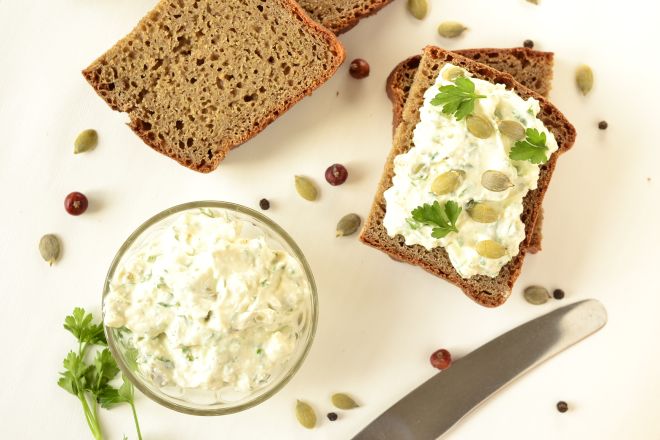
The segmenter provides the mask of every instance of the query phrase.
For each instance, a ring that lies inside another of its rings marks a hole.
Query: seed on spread
[[[478,254],[486,258],[495,259],[501,258],[506,255],[506,249],[502,245],[497,242],[493,240],[482,240],[476,244],[475,248]]]
[[[368,77],[370,72],[370,67],[368,63],[363,59],[354,59],[351,63],[349,67],[349,74],[354,78],[358,79],[362,79]]]
[[[492,126],[488,120],[478,115],[471,115],[467,117],[466,122],[468,131],[473,135],[481,139],[487,139],[492,135],[494,131]]]
[[[326,181],[331,185],[336,186],[343,184],[347,179],[348,175],[348,171],[343,165],[339,164],[334,164],[326,169],[325,174]]]
[[[495,192],[501,192],[506,190],[514,186],[511,181],[507,175],[499,171],[495,170],[486,170],[482,175],[481,182],[483,187],[489,190]]]
[[[448,350],[444,349],[439,349],[433,353],[430,357],[430,361],[432,366],[440,370],[444,370],[450,367],[452,362],[451,354]]]
[[[436,177],[433,182],[431,186],[431,190],[434,194],[439,195],[443,195],[448,194],[453,192],[457,189],[466,173],[461,170],[450,170]]]
[[[515,141],[520,140],[525,138],[525,127],[517,121],[511,120],[504,120],[499,123],[498,128],[500,132],[511,139]]]
[[[264,198],[260,200],[259,205],[262,210],[268,210],[270,207],[270,201]]]
[[[557,409],[560,413],[564,413],[568,411],[568,404],[564,401],[559,401],[556,405]]]
[[[448,81],[453,81],[457,78],[465,75],[465,70],[457,66],[453,66],[450,68],[446,69],[443,73],[443,78]]]
[[[473,202],[468,204],[467,209],[466,209],[471,218],[475,221],[481,223],[492,223],[497,221],[501,213],[499,207],[495,203],[491,202]]]

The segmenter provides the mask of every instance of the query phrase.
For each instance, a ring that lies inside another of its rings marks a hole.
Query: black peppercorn
[[[331,412],[327,414],[327,418],[331,421],[336,421],[338,419],[338,415],[336,413],[332,412]]]
[[[524,47],[526,48],[530,48],[530,49],[534,47],[534,42],[532,40],[528,39],[526,39],[523,44]]]
[[[563,299],[565,295],[565,292],[561,289],[555,289],[553,292],[553,297],[558,300]]]
[[[557,410],[561,413],[564,413],[568,411],[568,404],[564,401],[559,401],[556,406],[557,406]]]
[[[598,128],[602,130],[604,130],[608,128],[608,123],[605,121],[600,121],[598,124]]]
[[[262,210],[268,210],[270,207],[270,202],[266,199],[264,198],[260,200],[259,205]]]

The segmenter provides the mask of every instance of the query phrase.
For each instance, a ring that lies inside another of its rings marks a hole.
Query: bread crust
[[[368,7],[359,7],[364,0],[356,2],[357,7],[344,11],[337,16],[332,16],[328,17],[318,16],[311,7],[305,8],[303,2],[303,8],[315,19],[324,26],[329,29],[337,35],[344,33],[350,30],[358,24],[360,20],[367,17],[375,14],[394,0],[368,0]],[[331,2],[334,0],[326,0]]]
[[[131,121],[127,125],[150,147],[160,153],[175,160],[182,165],[199,172],[208,173],[216,169],[219,164],[226,156],[229,151],[251,139],[303,98],[309,95],[333,75],[345,59],[345,52],[341,43],[333,33],[310,18],[298,3],[293,0],[273,0],[292,13],[294,17],[326,41],[332,54],[333,64],[329,65],[324,74],[312,83],[310,87],[306,89],[292,99],[282,103],[271,113],[260,121],[234,141],[223,139],[217,140],[214,157],[201,166],[187,162],[181,157],[167,153],[173,148],[147,131],[141,121],[131,109],[120,109],[116,102],[105,92],[104,86],[99,80],[95,72],[98,67],[104,64],[107,54],[131,40],[135,34],[139,34],[141,23],[158,20],[160,9],[168,0],[161,0],[136,26],[130,33],[119,41],[109,50],[98,58],[82,71],[83,75],[100,97],[114,110],[127,112]]]
[[[360,235],[361,241],[386,253],[395,259],[419,266],[425,270],[458,286],[469,298],[486,307],[495,307],[503,304],[510,295],[512,287],[519,274],[545,194],[559,155],[571,148],[575,141],[576,133],[574,128],[558,109],[543,97],[515,81],[512,76],[462,56],[434,46],[426,46],[415,79],[405,106],[401,122],[396,130],[393,148],[390,152],[370,213],[365,222]],[[548,161],[542,165],[537,189],[529,192],[523,200],[523,213],[521,217],[526,229],[526,239],[520,244],[519,253],[501,269],[499,275],[495,278],[479,275],[466,279],[462,278],[451,264],[444,248],[438,247],[428,251],[420,245],[406,246],[402,236],[389,237],[382,223],[386,208],[384,193],[392,184],[394,157],[411,149],[412,133],[419,119],[419,109],[423,102],[423,93],[433,82],[442,66],[449,62],[465,68],[477,78],[504,85],[525,99],[532,97],[539,101],[541,110],[538,116],[557,139],[559,150],[551,155]]]

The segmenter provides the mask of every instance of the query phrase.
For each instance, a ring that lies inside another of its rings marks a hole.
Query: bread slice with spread
[[[209,172],[216,168],[229,151],[257,134],[296,103],[330,78],[344,60],[344,50],[335,35],[309,18],[294,0],[180,0],[176,2],[162,0],[139,23],[136,28],[83,71],[85,78],[112,109],[128,113],[131,128],[151,148],[196,171]]]
[[[458,50],[455,53],[480,62],[503,72],[511,74],[519,83],[536,92],[546,97],[550,91],[553,77],[554,53],[546,52],[521,47],[519,48],[485,48]],[[404,106],[422,55],[416,55],[408,58],[397,65],[388,76],[386,84],[386,92],[392,104],[394,131],[401,121]],[[541,211],[534,227],[527,252],[532,253],[540,252],[542,246],[542,220],[543,216]]]
[[[515,81],[512,76],[452,52],[430,46],[425,48],[407,100],[372,208],[361,233],[361,240],[395,258],[418,266],[457,285],[472,299],[485,306],[493,307],[505,303],[520,272],[544,196],[559,156],[572,147],[576,136],[575,129],[559,110],[543,97]]]

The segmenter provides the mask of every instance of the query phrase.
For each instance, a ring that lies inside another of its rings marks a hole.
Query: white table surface
[[[349,77],[347,62],[328,83],[238,150],[210,175],[197,174],[150,150],[126,127],[127,116],[111,111],[84,81],[79,71],[128,31],[156,0],[0,0],[0,184],[2,211],[0,218],[0,334],[2,338],[1,437],[8,439],[90,439],[79,402],[55,385],[62,359],[75,342],[60,324],[75,305],[98,312],[102,285],[108,265],[123,240],[145,219],[168,206],[199,199],[228,200],[256,208],[259,198],[269,197],[273,207],[266,213],[290,232],[311,262],[318,283],[321,312],[317,337],[304,367],[280,393],[258,407],[232,416],[202,418],[174,413],[139,395],[137,405],[145,439],[348,439],[399,398],[435,373],[427,359],[432,350],[445,346],[458,358],[513,326],[572,301],[592,297],[602,300],[609,312],[609,323],[602,331],[536,369],[489,400],[450,432],[446,439],[660,439],[660,345],[660,289],[656,278],[660,267],[660,127],[657,43],[660,39],[657,5],[645,0],[542,0],[538,7],[521,0],[433,0],[430,16],[421,23],[407,15],[404,0],[395,2],[342,37],[349,59],[363,56],[371,65],[371,77],[360,82]],[[366,216],[390,143],[390,104],[384,92],[385,78],[395,64],[431,42],[453,48],[520,45],[526,37],[557,54],[552,99],[576,125],[579,134],[575,149],[561,159],[545,202],[544,251],[528,258],[509,302],[495,310],[472,304],[458,289],[417,269],[394,261],[352,238],[336,239],[333,233],[337,218],[350,211]],[[107,439],[135,438],[128,407],[100,412]],[[520,290],[531,282],[566,290],[566,299],[534,307],[523,301]],[[364,405],[332,423],[325,419],[331,392],[349,391]],[[36,248],[40,236],[53,232],[64,242],[63,259],[52,268],[43,263]],[[315,404],[321,425],[312,432],[299,427],[291,410],[297,397]],[[311,175],[323,189],[319,202],[310,203],[298,198],[293,188],[293,174]],[[589,98],[580,97],[574,88],[573,71],[582,62],[593,66],[597,84]],[[101,141],[96,151],[74,157],[71,143],[79,130],[96,127]],[[64,195],[77,189],[90,197],[90,210],[81,217],[70,217],[62,207]],[[471,28],[463,39],[442,41],[435,33],[436,24],[445,19],[461,20]],[[345,163],[351,174],[345,186],[331,187],[323,181],[324,168],[335,162]],[[557,400],[569,401],[570,411],[562,415],[555,410]],[[604,118],[610,129],[600,132],[595,125]]]

